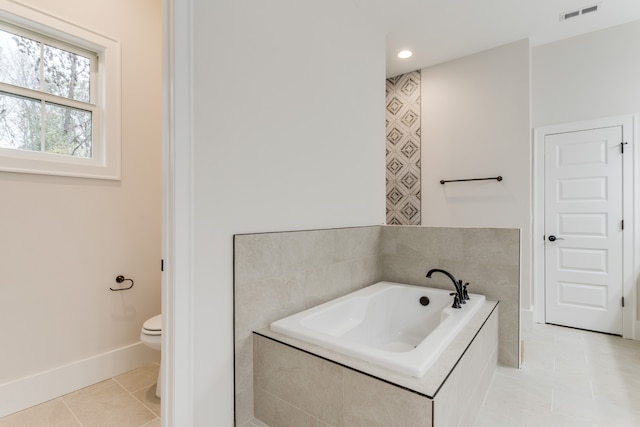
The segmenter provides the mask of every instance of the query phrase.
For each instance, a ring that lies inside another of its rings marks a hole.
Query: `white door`
[[[579,131],[545,135],[545,268],[546,322],[556,324],[620,335],[622,334],[623,259],[622,186],[622,125]]]

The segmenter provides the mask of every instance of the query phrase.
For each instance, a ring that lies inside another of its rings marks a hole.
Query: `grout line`
[[[138,427],[144,427],[150,425],[155,421],[160,419],[160,418],[156,416],[155,418],[151,420],[140,426]]]
[[[69,411],[81,427],[84,427],[84,425],[79,419],[76,415],[74,411],[72,410],[64,399],[64,396],[62,396],[58,398],[60,399],[60,400]]]
[[[135,401],[139,403],[152,414],[155,418],[159,418],[159,415],[158,415],[142,401],[133,394],[141,390],[149,387],[153,385],[153,384],[145,386],[133,391],[130,391],[126,388],[114,377],[112,378],[114,382],[133,398]],[[141,427],[145,427],[143,426],[154,420],[151,420],[146,423],[140,426]]]
[[[269,391],[258,387],[263,392],[269,395],[273,398],[281,402],[285,405],[305,415],[310,418],[313,418],[322,422],[326,424],[326,422],[314,416],[306,410],[301,408],[286,400],[281,397],[276,395]],[[252,419],[255,418],[255,413],[254,416]],[[251,422],[251,420],[248,421]]]
[[[560,413],[564,413],[564,409],[562,405],[562,397],[564,393],[564,385],[571,386],[575,385],[572,379],[575,374],[581,380],[586,379],[588,382],[588,393],[584,393],[584,388],[582,385],[579,390],[583,395],[584,400],[590,398],[592,405],[596,401],[595,390],[600,388],[595,384],[594,373],[599,362],[600,350],[598,344],[589,349],[584,348],[582,355],[575,354],[569,361],[577,362],[581,355],[587,362],[589,367],[594,369],[588,369],[587,373],[576,372],[553,376],[554,381],[551,393],[551,409],[554,414]],[[493,399],[492,403],[495,404],[495,399],[502,396],[501,390],[493,386],[497,378],[506,379],[510,385],[519,390],[527,390],[528,383],[521,383],[518,376],[505,375],[498,371],[494,376],[487,395],[487,399],[493,393]],[[562,367],[560,365],[565,358],[566,354],[561,353],[556,348],[551,355],[553,363],[549,368],[543,368],[544,373],[555,372]],[[613,348],[613,353],[609,355],[611,358],[612,363],[624,363],[625,355],[618,353]],[[578,334],[588,338],[591,337],[590,333],[579,332],[574,335],[567,335],[565,338],[569,340],[574,339],[576,343]],[[484,409],[483,420],[485,421],[494,415],[495,409]],[[535,354],[533,361],[548,357],[549,353],[542,351]],[[602,417],[607,415],[606,412],[596,407],[593,413],[595,417]],[[519,408],[514,408],[513,413],[520,416],[528,415],[527,411]],[[619,405],[600,396],[596,400],[609,403],[614,403],[614,407]],[[544,384],[545,380],[537,381],[533,377],[533,384],[538,385]],[[594,426],[597,424],[589,420],[585,420],[584,425]],[[558,336],[554,338],[554,343],[561,343],[564,339]],[[566,391],[570,394],[574,394],[578,391],[570,388]],[[627,343],[627,341],[620,340],[613,343]],[[542,348],[551,350],[545,343]],[[635,388],[629,390],[630,395],[634,392]],[[506,408],[500,408],[499,411],[510,410]],[[483,404],[483,408],[486,408],[486,400]],[[637,425],[637,419],[635,424],[632,423],[628,425]],[[632,405],[627,404],[627,407],[632,407]],[[536,355],[540,359],[535,359]],[[497,425],[495,424],[485,424],[488,425]],[[634,369],[634,372],[640,372]],[[598,421],[597,425],[601,425]]]
[[[159,415],[154,412],[152,408],[151,408],[145,404],[145,402],[136,397],[134,394],[142,390],[153,386],[155,384],[153,384],[145,386],[133,391],[130,391],[123,387],[122,388],[126,391],[138,402],[145,408],[151,412],[155,417],[159,418]]]
[[[138,402],[146,409],[151,412],[153,416],[159,418],[159,415],[158,415],[149,407],[142,401],[136,397],[133,393],[129,392],[132,397]]]
[[[346,386],[346,374],[347,372],[345,367],[341,367],[342,390],[342,395],[340,403],[341,404],[342,420],[341,418],[342,425],[345,425],[345,408]]]
[[[260,420],[255,417],[253,417],[247,422],[248,424],[249,425],[253,427],[269,427],[267,424]],[[247,425],[246,423],[244,427],[248,426]]]
[[[153,418],[140,426],[143,427],[161,417],[157,414],[150,407],[145,404],[145,402],[139,399],[133,394],[154,385],[152,384],[145,386],[133,391],[134,392],[128,390],[114,377],[113,377],[88,386],[83,388],[88,388],[104,382],[111,381],[123,390],[137,402],[143,406],[153,417]],[[26,409],[31,409],[53,401],[60,401],[66,408],[80,427],[85,427],[85,424],[81,421],[67,402],[65,398],[83,389],[81,389],[74,391],[42,403]],[[159,365],[155,362],[153,363]]]

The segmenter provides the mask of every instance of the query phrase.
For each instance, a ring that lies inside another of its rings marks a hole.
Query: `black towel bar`
[[[478,181],[487,180],[494,180],[501,181],[503,180],[502,176],[496,176],[498,177],[480,178],[465,179],[451,180],[440,180],[440,184],[444,185],[445,183],[454,182]]]

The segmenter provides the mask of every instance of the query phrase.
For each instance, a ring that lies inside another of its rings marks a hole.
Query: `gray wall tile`
[[[299,310],[308,305],[307,286],[305,272],[299,272],[289,275],[236,283],[235,290],[235,329],[236,339],[249,337],[253,330],[259,329],[280,318],[289,314],[294,310]]]
[[[335,246],[335,239],[336,233],[325,230],[311,230],[313,231],[296,232],[278,233],[280,236],[282,263],[282,273],[288,274],[298,271],[325,266],[334,262]]]
[[[241,235],[234,236],[234,309],[236,376],[236,392],[245,392],[246,387],[252,387],[251,372],[253,353],[247,340],[251,340],[252,331],[260,329],[279,319],[380,281],[382,276],[382,268],[379,258],[381,226]]]
[[[342,424],[343,410],[343,367],[263,337],[254,334],[254,388],[259,388],[267,392],[331,425],[338,426]]]
[[[425,397],[345,368],[344,377],[344,427],[430,427],[431,423],[432,401]]]
[[[235,387],[237,393],[253,386],[253,337],[249,336],[236,341],[235,376]]]
[[[244,425],[254,417],[254,387],[248,387],[240,392],[236,392],[236,403],[235,420],[237,425]]]
[[[271,427],[310,427],[310,415],[274,396],[260,388],[255,388],[255,414],[257,418]]]
[[[496,367],[496,352],[498,336],[498,313],[494,311],[467,350],[465,354],[435,397],[433,410],[435,426],[462,427],[472,425],[480,409],[483,400],[488,390],[491,377]]]
[[[241,283],[279,276],[282,272],[282,255],[280,245],[281,237],[281,233],[265,233],[267,234],[238,235],[234,237],[234,279],[236,284]]]
[[[377,256],[379,252],[381,228],[378,225],[373,227],[360,227],[334,230],[335,239],[334,241],[335,245],[333,249],[335,255],[334,262],[341,262],[345,260],[349,260]]]
[[[403,256],[419,256],[437,262],[450,260],[455,261],[460,261],[463,257],[464,247],[467,243],[465,239],[465,229],[461,228],[417,227],[397,227],[396,255]]]

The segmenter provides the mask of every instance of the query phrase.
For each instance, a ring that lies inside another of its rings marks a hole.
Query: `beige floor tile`
[[[569,377],[573,376],[578,377],[588,377],[589,373],[589,367],[584,353],[580,354],[576,354],[573,358],[564,357],[560,358],[556,358],[554,366],[554,373],[558,375],[563,375]]]
[[[528,414],[515,411],[510,408],[503,408],[502,412],[494,412],[490,414],[482,414],[477,420],[473,427],[593,427],[597,424],[593,422],[589,422],[570,416],[550,412],[538,413],[530,413]]]
[[[0,427],[81,427],[81,425],[64,403],[61,398],[58,398],[0,419]]]
[[[140,427],[161,427],[161,422],[160,418],[157,418],[144,425]]]
[[[611,426],[622,427],[635,427],[640,426],[640,405],[634,403],[623,405],[619,405],[596,400],[595,406],[597,409],[595,417],[595,421],[597,426],[607,427]]]
[[[115,381],[110,379],[62,397],[64,401],[84,427],[138,427],[156,418],[154,414]]]
[[[153,412],[156,416],[160,417],[161,413],[161,400],[155,396],[156,388],[156,384],[154,383],[153,385],[145,387],[133,393],[134,396],[145,406]]]
[[[640,394],[640,343],[612,336],[549,325],[534,325],[533,330],[524,332],[525,348],[525,364],[521,370],[498,367],[482,409],[475,423],[475,427],[529,426],[562,427],[578,426],[582,427],[597,426],[635,427],[640,426],[640,405],[637,399]],[[551,393],[551,407],[547,406],[549,393]]]
[[[553,396],[553,409],[552,414],[561,415],[568,417],[572,417],[577,420],[581,420],[584,424],[593,423],[595,418],[598,414],[598,408],[596,407],[594,398],[589,394],[575,393],[565,388],[563,389],[554,389]]]
[[[153,363],[148,365],[125,373],[115,377],[114,379],[127,390],[131,392],[134,392],[156,383],[159,370],[159,364]]]

